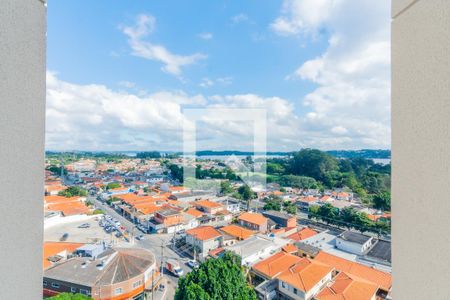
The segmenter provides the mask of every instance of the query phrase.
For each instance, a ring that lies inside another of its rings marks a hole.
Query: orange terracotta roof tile
[[[278,276],[283,272],[287,271],[290,267],[294,265],[302,259],[297,256],[284,252],[279,252],[266,259],[254,265],[252,269],[263,275],[267,278],[271,279]]]
[[[261,214],[257,213],[254,213],[246,212],[242,214],[241,214],[238,219],[250,223],[258,225],[262,225],[267,222],[268,219]]]
[[[62,191],[67,189],[68,188],[67,186],[59,185],[49,185],[45,187],[45,189],[47,192]]]
[[[282,247],[282,250],[287,253],[295,253],[299,250],[298,249],[295,245],[291,244],[286,244],[286,245]]]
[[[49,196],[45,196],[44,199],[44,203],[46,204],[63,203],[76,202],[80,202],[80,197],[77,196],[73,197],[67,197],[55,195],[51,195]]]
[[[378,288],[375,284],[365,281],[357,279],[355,279],[343,272],[341,272],[334,278],[331,284],[324,288],[315,298],[318,300],[342,300],[340,299],[349,300],[369,300],[374,299],[377,292]]]
[[[328,265],[333,267],[337,270],[344,272],[349,275],[359,277],[359,278],[370,282],[378,286],[384,290],[389,291],[392,285],[392,275],[376,269],[354,262],[321,251],[315,256],[314,260]]]
[[[68,251],[66,252],[71,253],[74,251],[78,248],[84,245],[83,243],[58,242],[44,242],[43,247],[43,268],[45,269],[51,266],[52,264],[48,259],[49,257],[54,256],[64,251]]]
[[[210,226],[199,226],[201,227],[194,228],[186,231],[187,234],[192,236],[198,240],[203,240],[201,241],[209,240],[213,238],[220,237],[221,235],[214,227]]]
[[[309,197],[304,197],[299,199],[299,201],[304,202],[310,203],[311,202],[315,202],[319,199],[318,198],[311,196],[307,196]]]
[[[170,189],[168,190],[173,191],[183,191],[185,190],[184,186],[172,186],[168,188]]]
[[[305,227],[299,231],[292,234],[288,236],[288,239],[291,239],[295,241],[300,241],[311,237],[319,233],[315,232],[317,231],[311,229],[307,227]]]
[[[201,217],[203,214],[204,213],[194,208],[189,208],[186,212],[186,213],[191,215],[195,217],[196,218]]]
[[[253,231],[247,229],[240,226],[234,225],[229,225],[221,228],[219,229],[223,232],[240,240],[244,240],[250,237],[255,234]]]
[[[324,264],[316,262],[307,258],[301,258],[301,260],[278,276],[278,279],[304,292],[308,292],[325,277],[331,272],[332,272],[334,268]]]
[[[194,205],[197,206],[208,208],[213,208],[222,207],[222,205],[216,202],[214,202],[207,200],[202,200],[194,202]]]
[[[80,202],[70,202],[66,203],[60,203],[50,204],[47,206],[47,210],[50,211],[60,211],[66,216],[81,214],[88,214],[90,211],[90,209],[82,203]]]

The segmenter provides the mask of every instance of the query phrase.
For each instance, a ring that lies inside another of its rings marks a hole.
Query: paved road
[[[135,236],[143,234],[144,238],[140,240],[133,239],[129,242],[130,247],[139,247],[150,250],[155,256],[155,258],[160,265],[163,260],[164,263],[168,259],[174,259],[178,261],[185,274],[191,271],[191,268],[185,264],[190,259],[187,257],[182,257],[170,248],[169,247],[174,236],[173,234],[144,234],[136,228],[135,224],[134,224],[107,205],[96,199],[96,197],[89,197],[89,200],[93,201],[97,207],[103,210],[107,214],[120,221],[121,225],[125,227],[128,232],[133,233]],[[164,268],[163,271],[166,283],[165,282],[166,288],[165,299],[173,299],[174,293],[178,282],[178,278],[174,276]]]

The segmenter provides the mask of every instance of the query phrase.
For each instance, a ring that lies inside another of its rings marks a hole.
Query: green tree
[[[70,293],[61,293],[59,294],[49,298],[46,299],[48,300],[93,300],[93,298],[78,293],[74,294]]]
[[[263,209],[266,210],[272,210],[279,211],[281,210],[281,206],[280,201],[273,200],[269,200],[264,206]]]
[[[290,163],[291,172],[295,175],[306,176],[311,177],[317,180],[324,181],[326,172],[334,171],[338,171],[338,160],[330,155],[326,153],[316,149],[303,149],[298,152],[294,153]]]
[[[374,207],[379,209],[384,210],[390,211],[391,205],[391,196],[389,192],[383,192],[376,194],[373,198]]]
[[[319,210],[320,206],[318,205],[313,205],[309,207],[308,212],[308,218],[311,219],[319,219]]]
[[[221,181],[220,186],[220,193],[223,194],[228,194],[233,193],[234,190],[233,189],[230,182],[227,180],[225,181]]]
[[[65,197],[72,197],[76,196],[85,197],[87,196],[87,192],[86,190],[76,186],[72,186],[64,190],[59,192],[58,195]]]
[[[175,295],[175,300],[227,300],[241,299],[242,300],[257,300],[256,294],[246,281],[239,257],[227,251],[221,258],[209,259],[202,263],[199,268],[195,269],[179,280],[177,289]]]
[[[250,206],[250,201],[255,198],[256,198],[256,195],[246,183],[238,188],[238,193],[243,200],[247,202],[247,210],[249,210]]]
[[[289,175],[283,175],[277,180],[280,185],[290,187],[306,189],[314,189],[319,188],[320,185],[314,178],[305,176]]]
[[[106,185],[106,190],[114,189],[116,188],[120,188],[121,186],[121,184],[117,182],[111,182]]]
[[[296,206],[291,204],[292,205],[288,205],[285,209],[287,213],[295,215],[297,212],[297,208]]]

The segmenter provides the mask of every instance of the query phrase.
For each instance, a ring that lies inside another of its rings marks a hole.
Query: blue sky
[[[181,143],[181,127],[173,127],[174,120],[183,121],[182,110],[188,107],[207,107],[262,108],[268,110],[268,150],[292,150],[304,147],[331,149],[390,148],[389,62],[389,1],[362,1],[355,5],[343,0],[227,1],[86,1],[53,0],[48,3],[48,37],[47,148],[57,150],[139,150],[144,149],[179,150]],[[244,133],[233,133],[211,127],[209,132],[215,139],[206,137],[199,148],[214,149],[247,149],[251,137]]]

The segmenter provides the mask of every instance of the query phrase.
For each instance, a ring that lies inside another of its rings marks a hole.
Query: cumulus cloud
[[[103,85],[96,84],[84,85],[70,83],[59,79],[55,73],[47,72],[46,146],[50,150],[143,150],[147,149],[170,150],[182,151],[182,126],[187,120],[182,111],[186,108],[234,108],[239,109],[254,108],[267,109],[268,149],[277,150],[283,149],[290,150],[300,147],[298,131],[299,121],[294,112],[294,105],[287,100],[277,97],[263,97],[253,94],[231,95],[217,95],[207,98],[202,95],[189,95],[181,91],[163,91],[141,96],[126,92],[113,90]],[[253,124],[246,122],[208,120],[198,126],[199,149],[229,149],[250,150],[253,144]]]
[[[224,77],[219,77],[215,79],[213,79],[206,77],[202,78],[202,79],[199,85],[200,86],[204,88],[212,87],[213,86],[217,84],[224,86],[226,86],[232,84],[233,78],[228,76]]]
[[[244,13],[240,13],[240,14],[235,15],[231,17],[231,21],[235,24],[236,24],[249,21],[249,17],[245,14]]]
[[[302,104],[308,112],[302,120],[302,128],[308,132],[308,142],[313,146],[328,148],[365,148],[390,147],[390,1],[375,1],[363,0],[359,1],[341,0],[285,0],[281,10],[281,15],[271,24],[271,28],[278,34],[285,36],[298,36],[313,39],[319,35],[328,34],[328,47],[321,55],[304,62],[286,78],[305,80],[316,84],[317,88],[302,99]]]
[[[213,38],[213,34],[209,32],[205,32],[198,34],[198,37],[204,40],[209,40]]]
[[[145,39],[147,37],[154,31],[156,24],[156,19],[150,15],[140,14],[142,15],[137,16],[136,24],[132,26],[121,26],[119,27],[128,38],[128,42],[132,50],[132,55],[151,60],[160,61],[163,65],[162,70],[173,75],[181,75],[183,67],[193,64],[202,59],[208,58],[205,54],[199,53],[195,53],[191,55],[180,55],[172,53],[162,45],[155,44]]]

